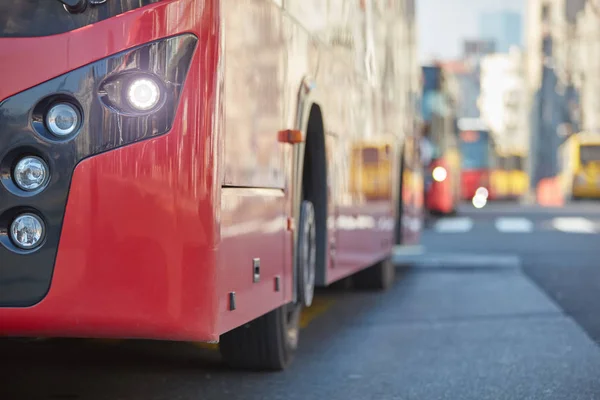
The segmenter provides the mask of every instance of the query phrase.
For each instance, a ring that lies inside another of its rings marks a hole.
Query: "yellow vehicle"
[[[523,154],[517,153],[512,153],[508,155],[507,166],[507,170],[509,190],[509,194],[511,198],[518,199],[524,196],[527,192],[529,185],[529,176],[525,169],[525,158]]]
[[[600,134],[596,134],[584,132],[581,132],[573,135],[564,142],[559,151],[561,164],[561,183],[565,194],[567,198],[575,199],[584,198],[600,198]]]
[[[371,142],[369,143],[356,143],[352,149],[352,153],[350,170],[351,178],[351,192],[357,194],[363,195],[367,200],[386,199],[392,197],[392,169],[394,166],[391,156],[391,144],[383,142]]]
[[[493,169],[491,173],[491,183],[493,190],[495,194],[494,199],[499,200],[507,199],[510,195],[509,180],[509,174],[507,170],[507,156],[503,154],[499,154],[496,160],[496,164]]]

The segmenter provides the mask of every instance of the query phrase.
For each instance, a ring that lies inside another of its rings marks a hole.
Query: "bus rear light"
[[[13,179],[16,185],[21,189],[25,191],[35,191],[45,186],[50,176],[50,172],[48,166],[41,158],[32,156],[27,156],[18,161],[13,170]]]
[[[44,238],[45,228],[43,221],[36,215],[28,213],[17,216],[12,223],[10,227],[10,235],[11,239],[16,246],[24,250],[31,250],[39,246]]]
[[[46,125],[49,131],[55,136],[61,138],[68,136],[74,133],[79,126],[81,118],[78,109],[73,105],[65,102],[56,104],[51,107],[46,115]]]

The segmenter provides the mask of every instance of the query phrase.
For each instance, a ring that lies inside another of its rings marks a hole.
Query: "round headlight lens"
[[[138,78],[131,81],[127,90],[127,98],[130,105],[136,110],[143,111],[151,110],[158,105],[160,98],[160,87],[155,81],[149,78]]]
[[[15,245],[25,250],[29,250],[39,246],[44,236],[45,227],[43,221],[37,216],[33,214],[23,214],[15,218],[10,228],[10,236]]]
[[[58,137],[68,136],[76,131],[79,125],[80,119],[79,111],[74,105],[67,103],[58,103],[50,108],[46,116],[46,123],[47,127],[52,134]]]
[[[50,173],[47,165],[40,157],[27,156],[18,161],[13,170],[13,178],[16,185],[21,189],[25,191],[35,191],[42,187],[47,183]]]

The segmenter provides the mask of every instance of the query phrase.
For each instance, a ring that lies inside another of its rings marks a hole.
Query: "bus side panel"
[[[223,111],[224,115],[224,144],[222,161],[223,173],[220,224],[221,240],[218,251],[218,306],[220,315],[218,330],[221,334],[256,318],[292,299],[291,287],[292,277],[292,236],[288,226],[288,218],[292,216],[290,204],[291,195],[291,145],[278,141],[278,131],[295,128],[284,123],[285,111],[295,108],[286,103],[286,77],[288,65],[285,61],[286,49],[282,8],[270,0],[221,0],[221,12],[223,69],[221,78],[224,83]]]
[[[292,238],[291,231],[287,230],[287,216],[284,210],[286,201],[283,191],[275,189],[224,188],[222,192],[221,231],[221,242],[219,248],[218,268],[219,282],[219,308],[220,316],[218,332],[223,333],[251,320],[283,304],[286,299],[291,301],[291,293],[289,285],[284,286],[284,282],[291,282],[291,252]]]

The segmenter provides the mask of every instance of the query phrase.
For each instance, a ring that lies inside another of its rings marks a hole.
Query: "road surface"
[[[343,290],[319,292],[314,309],[304,316],[300,350],[292,366],[284,373],[249,373],[229,371],[222,366],[216,351],[196,345],[131,341],[56,340],[31,342],[0,340],[0,400],[122,400],[349,399],[474,399],[600,399],[600,347],[600,313],[595,305],[600,303],[600,205],[581,203],[559,210],[492,204],[480,211],[465,206],[456,217],[439,220],[424,234],[425,255],[413,257],[414,267],[402,271],[395,286],[386,293],[364,293]]]

